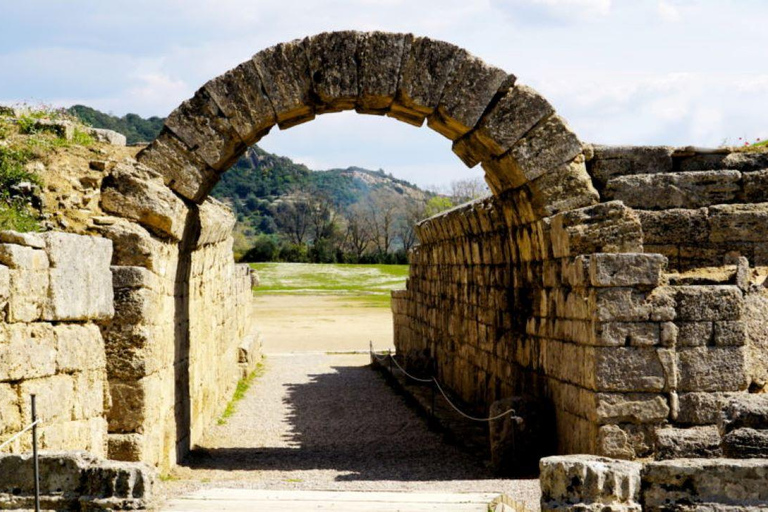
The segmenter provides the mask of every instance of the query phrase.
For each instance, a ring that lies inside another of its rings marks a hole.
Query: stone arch
[[[161,172],[167,185],[186,199],[201,203],[220,177],[248,148],[276,126],[283,130],[310,120],[320,114],[353,109],[362,114],[384,115],[417,126],[426,125],[452,141],[453,151],[470,167],[481,164],[494,194],[513,193],[527,222],[566,210],[598,203],[599,197],[586,170],[581,142],[549,103],[532,88],[517,84],[515,76],[490,65],[453,44],[408,34],[344,31],[325,33],[269,47],[233,69],[212,80],[170,114],[161,135],[139,154],[139,161]]]
[[[643,292],[620,299],[654,301],[648,290],[660,284],[665,259],[657,255],[600,253],[643,252],[643,231],[637,214],[620,201],[602,202],[586,165],[593,149],[583,145],[551,105],[532,88],[516,83],[516,78],[451,44],[408,34],[345,32],[326,33],[273,46],[208,83],[170,114],[160,135],[136,157],[159,174],[166,185],[193,209],[205,199],[221,175],[252,145],[276,126],[284,130],[325,113],[347,110],[390,117],[417,126],[426,125],[452,141],[452,150],[469,166],[482,165],[494,196],[423,221],[416,229],[421,245],[413,250],[408,289],[393,295],[396,347],[410,365],[426,355],[434,360],[444,383],[468,403],[486,411],[496,400],[525,394],[554,409],[559,452],[603,453],[599,445],[598,395],[603,391],[634,391],[634,382],[623,387],[603,379],[621,373],[622,364],[634,372],[638,362],[600,338],[613,318],[623,318],[599,300],[613,300],[598,287],[641,287]],[[188,227],[179,243],[177,284],[189,281],[189,254],[195,244],[195,227]],[[189,406],[182,404],[176,440],[187,439],[179,455],[189,447]],[[184,286],[177,290],[177,324],[183,328],[190,315]],[[189,337],[180,332],[180,360],[188,360]],[[632,348],[629,353],[659,366],[654,348],[639,355]],[[177,363],[177,384],[190,381]],[[634,264],[648,269],[646,274],[631,273]],[[178,395],[189,396],[183,385]]]

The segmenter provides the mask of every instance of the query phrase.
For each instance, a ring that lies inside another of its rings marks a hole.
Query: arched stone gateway
[[[423,221],[418,227],[420,244],[412,253],[408,289],[392,295],[397,348],[411,366],[435,359],[441,381],[467,403],[485,411],[495,402],[526,395],[551,410],[556,452],[591,453],[622,457],[718,454],[723,442],[715,426],[721,405],[735,396],[764,389],[768,376],[768,341],[763,319],[768,312],[768,299],[754,265],[768,265],[768,191],[765,186],[768,160],[765,156],[685,148],[608,148],[583,145],[545,99],[511,75],[450,44],[410,34],[343,32],[326,33],[272,47],[205,85],[170,115],[160,136],[138,155],[139,162],[157,171],[175,196],[157,182],[149,189],[164,197],[165,204],[202,204],[221,174],[275,125],[285,129],[324,113],[348,110],[391,117],[418,126],[424,123],[452,141],[453,151],[470,167],[481,163],[494,195]],[[189,278],[185,257],[200,229],[174,227],[173,240],[180,240],[177,284]],[[176,416],[199,430],[199,420],[177,409]],[[177,392],[177,398],[200,384],[191,382]],[[174,446],[166,436],[155,446]],[[122,238],[111,236],[119,253]],[[176,443],[186,433],[177,427]]]

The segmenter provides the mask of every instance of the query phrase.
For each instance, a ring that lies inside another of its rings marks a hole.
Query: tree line
[[[340,263],[377,263],[406,264],[409,250],[418,242],[415,231],[415,223],[461,203],[487,195],[488,189],[483,181],[479,178],[455,181],[444,190],[433,190],[433,195],[419,199],[407,196],[390,187],[376,187],[361,199],[351,204],[344,204],[326,191],[315,188],[293,191],[269,205],[277,232],[257,234],[249,250],[241,257],[241,261],[250,262],[278,261],[287,262]]]

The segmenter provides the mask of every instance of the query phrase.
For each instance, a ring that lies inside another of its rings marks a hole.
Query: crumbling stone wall
[[[110,266],[112,243],[102,238],[61,233],[27,234],[0,231],[0,442],[11,437],[31,422],[30,393],[37,396],[38,416],[42,423],[39,430],[40,448],[46,450],[85,449],[98,456],[106,455],[106,414],[111,404],[107,383],[104,341],[99,326],[113,316],[112,277]],[[25,434],[8,446],[7,451],[17,454],[31,449],[31,437]]]

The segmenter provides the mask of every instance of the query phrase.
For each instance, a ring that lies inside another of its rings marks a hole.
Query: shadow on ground
[[[284,403],[288,409],[289,428],[278,446],[202,448],[194,450],[183,465],[193,469],[260,471],[334,470],[343,473],[336,476],[336,481],[361,481],[374,480],[419,481],[482,480],[495,478],[481,461],[444,442],[440,434],[429,431],[423,418],[418,417],[385,383],[383,377],[368,366],[332,366],[333,372],[311,375],[308,383],[286,385],[287,393]],[[258,423],[258,416],[249,419]]]

